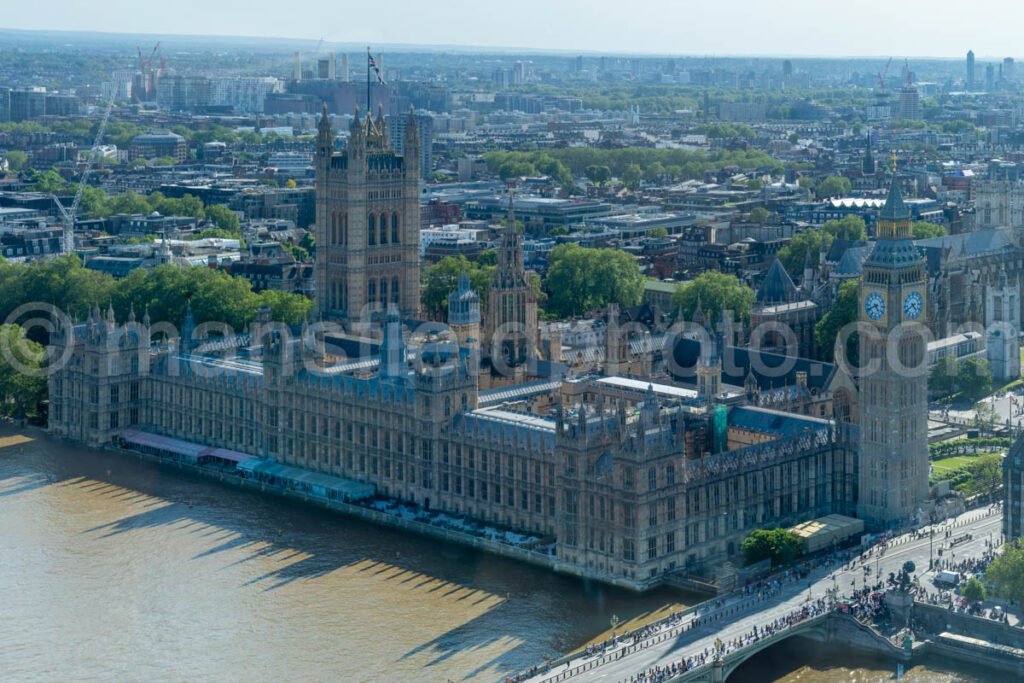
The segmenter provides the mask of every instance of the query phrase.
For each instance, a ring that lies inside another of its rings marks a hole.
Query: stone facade
[[[927,391],[926,341],[923,329],[927,319],[927,287],[925,265],[911,238],[911,215],[894,180],[878,221],[878,241],[864,265],[859,296],[860,320],[873,331],[860,333],[860,360],[865,369],[860,381],[860,446],[858,515],[874,528],[898,527],[916,521],[928,502]]]
[[[404,132],[405,157],[398,155],[389,147],[382,115],[375,122],[368,112],[364,121],[357,112],[352,125],[347,149],[340,153],[333,152],[333,136],[325,107],[318,129],[316,159],[316,281],[318,310],[324,318],[355,322],[368,320],[383,313],[389,304],[396,304],[404,317],[415,316],[420,306],[419,279],[419,197],[420,177],[418,159],[419,142],[416,123],[412,113]]]

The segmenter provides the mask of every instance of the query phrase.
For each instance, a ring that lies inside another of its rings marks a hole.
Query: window
[[[657,525],[657,503],[649,503],[649,526],[653,527]]]
[[[666,521],[674,521],[676,518],[676,502],[674,498],[670,498],[666,500]]]
[[[623,550],[622,555],[624,560],[629,561],[635,561],[635,549],[634,542],[629,539],[624,539],[622,549]]]
[[[392,280],[391,290],[392,302],[398,305],[399,301],[399,281],[397,277],[393,277]]]
[[[371,280],[367,284],[367,303],[374,303],[376,300],[376,282]]]
[[[648,559],[653,559],[657,557],[657,541],[656,537],[649,537],[648,540]]]
[[[379,240],[381,245],[387,244],[387,213],[382,213],[380,217],[379,234]]]
[[[652,491],[657,488],[657,477],[656,468],[650,467],[648,474],[648,482],[649,490]]]
[[[397,212],[391,214],[391,242],[396,244],[399,243],[399,216]]]
[[[369,214],[368,217],[367,236],[368,240],[368,245],[372,246],[376,244],[376,216],[373,214]]]
[[[667,464],[665,470],[666,486],[671,486],[675,485],[675,472],[673,464]]]
[[[668,533],[665,537],[665,549],[667,554],[675,552],[675,531]]]

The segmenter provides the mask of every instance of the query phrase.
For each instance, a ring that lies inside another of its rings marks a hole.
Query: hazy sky
[[[1019,56],[1020,30],[1024,22],[1024,3],[1014,0],[832,0],[400,0],[300,0],[292,3],[279,0],[174,0],[170,2],[147,2],[139,0],[1,0],[0,27],[8,28],[289,37],[366,44],[397,43],[499,46],[595,52],[641,52],[689,55],[723,55],[918,56],[961,57],[971,48],[980,57]]]

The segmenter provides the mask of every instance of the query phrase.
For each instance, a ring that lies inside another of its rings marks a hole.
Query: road
[[[809,599],[824,598],[829,589],[837,588],[840,595],[849,594],[853,584],[858,588],[876,583],[891,572],[898,572],[907,560],[915,561],[917,580],[931,593],[937,592],[931,581],[934,572],[928,571],[930,551],[937,560],[939,547],[945,545],[942,557],[957,560],[983,556],[988,541],[999,543],[1001,536],[1002,511],[983,509],[970,511],[956,518],[935,525],[936,532],[932,540],[926,535],[920,539],[908,534],[873,547],[865,559],[846,565],[838,560],[812,570],[806,579],[785,582],[776,596],[764,601],[746,596],[730,596],[717,608],[706,607],[697,615],[687,615],[680,623],[663,626],[646,637],[653,639],[663,637],[666,632],[677,633],[673,637],[571,677],[572,681],[594,681],[618,683],[652,667],[666,665],[713,649],[717,640],[729,641],[747,634],[756,626],[761,628],[807,603]],[[581,657],[528,680],[532,683],[542,683],[595,657]],[[970,533],[973,538],[949,550],[944,531],[949,528],[954,538]],[[696,628],[688,628],[695,617],[705,622]],[[621,644],[608,654],[626,646]]]

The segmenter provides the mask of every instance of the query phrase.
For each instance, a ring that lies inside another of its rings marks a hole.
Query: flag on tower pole
[[[383,78],[380,70],[375,60],[372,55],[368,51],[368,68],[372,70],[375,75],[377,80],[379,84],[384,85],[386,84]]]

